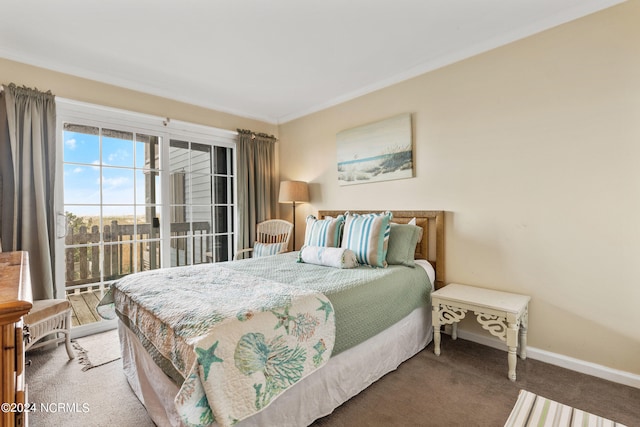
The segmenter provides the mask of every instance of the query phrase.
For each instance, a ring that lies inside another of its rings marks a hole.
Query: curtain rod
[[[243,134],[252,136],[251,137],[251,139],[255,139],[256,137],[260,137],[269,139],[273,139],[275,141],[279,140],[274,135],[270,135],[265,133],[260,133],[245,129],[241,129],[237,129],[238,134]]]

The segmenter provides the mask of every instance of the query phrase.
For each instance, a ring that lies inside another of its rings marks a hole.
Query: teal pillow
[[[422,229],[416,225],[406,224],[400,224],[392,223],[390,226],[390,235],[388,245],[387,257],[386,260],[389,265],[403,265],[411,267],[415,267],[415,254],[416,246],[422,234]]]
[[[306,226],[304,246],[338,247],[340,246],[340,241],[343,224],[345,219],[342,214],[335,218],[327,217],[326,219],[320,220],[313,215],[309,215],[306,220]]]
[[[345,223],[341,247],[352,250],[355,254],[356,258],[359,263],[375,267],[387,267],[386,257],[390,231],[390,221],[392,217],[391,211],[383,214],[370,214],[360,215],[347,213]]]

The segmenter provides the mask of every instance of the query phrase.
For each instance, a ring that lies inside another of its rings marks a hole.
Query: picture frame
[[[338,182],[341,186],[410,178],[414,177],[412,127],[411,114],[407,113],[372,123],[342,131],[336,134]]]

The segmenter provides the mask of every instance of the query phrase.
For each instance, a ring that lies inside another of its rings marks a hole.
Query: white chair
[[[30,336],[29,340],[25,347],[25,351],[37,348],[54,343],[65,342],[66,350],[70,360],[76,357],[72,348],[70,340],[71,318],[71,313],[72,309],[69,301],[65,299],[50,299],[48,300],[37,300],[33,302],[33,306],[30,312],[24,318],[24,322],[28,329]],[[54,338],[49,340],[38,342],[43,338],[52,334],[56,334]]]
[[[51,299],[47,300],[34,300],[31,310],[23,319],[25,325],[28,329],[29,333],[29,337],[25,346],[25,351],[37,348],[54,343],[65,342],[66,350],[70,359],[75,358],[75,354],[72,348],[70,340],[71,318],[71,313],[72,309],[69,301],[65,299]],[[55,333],[55,338],[47,341],[39,342],[42,338]],[[0,240],[0,252],[2,252],[2,246]]]
[[[283,253],[288,251],[289,244],[291,237],[293,227],[292,223],[284,220],[274,219],[259,223],[256,227],[256,241],[253,248],[242,249],[235,254],[234,260],[245,258],[245,254],[250,253],[254,257]]]

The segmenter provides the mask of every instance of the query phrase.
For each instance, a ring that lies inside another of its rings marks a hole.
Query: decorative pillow
[[[403,265],[411,267],[415,267],[415,254],[416,246],[422,236],[422,228],[415,225],[407,224],[400,224],[392,223],[390,226],[390,234],[386,259],[388,264],[393,265]]]
[[[306,226],[304,246],[314,246],[335,247],[339,247],[342,229],[345,218],[342,214],[335,218],[327,217],[326,219],[320,220],[311,214],[306,220]]]
[[[423,234],[423,230],[424,231],[422,227],[419,227],[419,232],[418,243],[422,241]],[[414,216],[408,223],[408,224],[417,226],[417,220]]]
[[[343,269],[348,268],[354,268],[358,266],[355,254],[350,249],[317,246],[304,246],[299,253],[298,262],[314,264]]]
[[[419,235],[417,243],[421,242],[422,241],[423,231],[424,231],[423,228],[418,226],[419,228]],[[406,224],[417,226],[417,219],[418,218],[414,217]]]
[[[255,242],[253,249],[253,258],[275,255],[281,252],[286,250],[286,242],[276,243],[272,243],[264,244],[266,243]]]
[[[387,267],[386,259],[390,229],[391,212],[387,212],[383,214],[369,214],[361,215],[347,213],[345,223],[344,232],[341,247],[352,250],[355,254],[357,260],[360,264],[364,264],[376,267]]]

